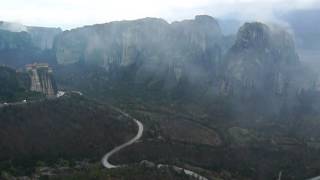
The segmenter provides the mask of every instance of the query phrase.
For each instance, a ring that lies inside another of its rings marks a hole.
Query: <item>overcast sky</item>
[[[253,19],[258,20],[273,19],[274,12],[285,12],[297,9],[307,9],[320,7],[320,0],[0,0],[0,20],[17,22],[28,25],[59,27],[66,29],[79,26],[127,19],[127,20],[148,17],[160,17],[170,21],[192,18],[198,14],[207,14],[216,17],[228,17],[233,16]]]

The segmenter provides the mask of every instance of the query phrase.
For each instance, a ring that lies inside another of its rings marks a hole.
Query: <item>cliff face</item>
[[[30,62],[30,60],[35,59],[35,58],[39,52],[33,44],[31,38],[29,34],[25,32],[13,32],[2,30],[0,30],[0,64],[5,64],[13,67],[25,65],[23,64]]]
[[[52,72],[50,68],[46,65],[36,64],[32,64],[34,65],[29,65],[27,66],[27,70],[29,73],[29,74],[31,81],[30,90],[43,93],[49,97],[51,97],[55,96],[56,92],[56,88],[51,73]]]
[[[25,32],[13,32],[2,30],[0,30],[0,51],[17,50],[24,50],[33,49],[34,47],[31,41],[31,38],[29,34]]]
[[[43,50],[50,49],[54,48],[53,47],[54,42],[55,38],[58,34],[62,33],[62,30],[59,28],[55,28],[37,27],[27,27],[27,32],[30,34],[32,41],[35,45],[37,47]]]
[[[186,20],[169,24],[162,19],[148,18],[132,21],[123,21],[85,27],[63,32],[56,40],[55,48],[58,64],[69,64],[78,63],[98,65],[114,76],[124,77],[131,82],[141,84],[145,87],[154,87],[167,89],[202,90],[198,93],[217,94],[247,93],[252,94],[257,92],[266,96],[297,94],[302,89],[307,89],[311,87],[310,81],[306,81],[305,74],[296,52],[293,39],[289,33],[278,27],[265,25],[261,23],[246,23],[240,28],[234,41],[227,37],[222,35],[219,25],[215,19],[209,16],[197,16],[192,20]]]
[[[220,44],[222,36],[218,23],[214,18],[207,16],[198,16],[193,20],[187,20],[170,24],[161,19],[148,18],[132,21],[113,22],[105,24],[84,27],[65,32],[58,36],[55,46],[57,61],[61,64],[69,64],[81,62],[98,65],[105,68],[109,72],[116,70],[130,68],[134,73],[134,81],[150,84],[155,84],[159,82],[163,82],[165,87],[174,87],[183,79],[194,82],[206,76],[211,76],[217,63],[221,58],[221,51]]]
[[[0,29],[5,31],[14,32],[25,32],[29,34],[33,44],[36,47],[43,50],[48,49],[52,49],[55,37],[63,31],[59,28],[36,27],[30,26],[26,26],[22,24],[9,22],[0,21]]]
[[[19,32],[13,32],[5,30],[0,30],[0,64],[4,64],[13,67],[22,67],[26,64],[37,62],[44,62],[52,64],[55,64],[55,60],[54,53],[50,50],[45,50],[47,51],[42,50],[35,45],[31,36],[28,32],[23,31]]]

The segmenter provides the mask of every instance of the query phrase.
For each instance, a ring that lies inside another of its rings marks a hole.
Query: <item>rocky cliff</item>
[[[270,26],[260,23],[246,23],[240,28],[235,41],[223,35],[217,21],[209,16],[197,16],[192,20],[186,20],[169,24],[162,19],[148,18],[132,21],[123,21],[84,27],[65,32],[58,36],[55,46],[57,61],[61,64],[71,64],[79,62],[97,65],[104,68],[112,74],[130,70],[130,77],[132,81],[144,84],[145,87],[156,86],[162,88],[172,89],[180,86],[184,88],[200,89],[201,93],[218,94],[216,93],[229,94],[235,90],[250,92],[254,91],[272,95],[277,94],[281,95],[289,93],[293,94],[302,89],[310,87],[310,82],[305,82],[305,76],[296,76],[302,71],[292,36],[282,28],[275,26]],[[185,86],[190,83],[194,86]]]
[[[22,67],[26,64],[37,62],[44,62],[52,64],[55,64],[55,59],[53,51],[49,50],[42,50],[35,45],[31,36],[29,32],[23,31],[19,32],[15,32],[4,30],[0,30],[0,64],[4,64],[13,67]]]
[[[10,22],[0,21],[0,29],[3,30],[11,32],[25,32],[29,34],[34,45],[34,46],[43,50],[48,49],[52,49],[55,37],[63,31],[59,28],[55,28],[41,27],[28,26],[22,25],[24,24]]]
[[[58,35],[63,32],[62,31],[60,28],[56,28],[38,27],[34,27],[28,26],[27,29],[27,31],[30,35],[33,42],[36,46],[37,47],[43,50],[50,49],[54,48],[53,47],[54,41],[57,35]]]
[[[284,96],[297,94],[303,89],[311,88],[311,81],[307,79],[295,49],[294,41],[291,35],[283,29],[275,25],[270,26],[260,23],[246,23],[240,28],[234,41],[223,35],[217,21],[209,16],[196,16],[195,19],[169,23],[161,19],[148,18],[132,21],[123,21],[84,27],[64,32],[58,37],[55,46],[57,61],[61,64],[83,63],[97,65],[104,68],[113,76],[125,76],[128,81],[140,84],[144,87],[156,87],[162,89],[180,89],[201,93],[215,95],[220,94],[229,95],[234,93],[243,94],[254,94],[258,93],[268,96],[280,95]]]
[[[39,52],[33,44],[31,38],[29,34],[25,32],[13,32],[2,30],[0,30],[0,64],[3,64],[15,67],[16,66],[21,66],[23,65],[32,59],[36,59],[35,58]]]
[[[170,24],[161,19],[152,18],[148,18],[131,21],[123,21],[84,27],[64,32],[58,37],[55,45],[57,61],[61,64],[70,64],[78,62],[83,62],[87,64],[94,64],[103,67],[110,72],[119,71],[119,69],[125,69],[130,68],[134,75],[133,80],[139,83],[147,83],[147,85],[153,85],[161,82],[167,88],[175,87],[183,79],[192,82],[198,82],[205,77],[212,76],[221,58],[221,49],[220,45],[223,37],[219,26],[216,20],[209,16],[197,16],[192,20],[187,20]]]

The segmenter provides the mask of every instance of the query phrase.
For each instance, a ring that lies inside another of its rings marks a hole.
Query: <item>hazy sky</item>
[[[289,10],[315,8],[320,7],[320,0],[0,0],[0,20],[19,22],[27,25],[50,26],[68,28],[80,26],[88,24],[102,23],[116,20],[135,19],[145,17],[160,17],[170,21],[191,18],[198,14],[206,14],[218,17],[233,16],[256,19],[273,19],[273,12],[285,12]]]

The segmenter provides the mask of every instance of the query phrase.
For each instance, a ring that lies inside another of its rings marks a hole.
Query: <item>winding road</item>
[[[118,168],[124,166],[122,165],[114,165],[109,162],[109,158],[114,154],[118,152],[124,148],[134,143],[139,140],[142,136],[144,128],[142,123],[136,119],[132,117],[128,114],[124,112],[117,108],[113,108],[116,110],[126,117],[129,118],[131,118],[138,126],[138,132],[136,136],[127,142],[123,144],[116,147],[103,156],[102,160],[101,161],[103,166],[108,169],[114,168]],[[175,171],[182,172],[199,180],[208,180],[207,178],[198,174],[194,172],[180,167],[168,165],[160,164],[156,167],[160,168],[163,167],[172,167]]]
[[[102,160],[101,160],[104,167],[109,168],[107,169],[121,167],[120,165],[114,165],[109,162],[109,158],[114,154],[124,148],[134,143],[142,137],[143,131],[143,124],[139,121],[138,120],[133,118],[126,113],[122,112],[123,111],[118,110],[121,114],[129,118],[132,118],[138,126],[138,132],[136,136],[127,142],[123,144],[116,147],[109,152],[103,156]]]
[[[160,168],[163,167],[169,168],[170,167],[174,168],[172,169],[178,172],[182,172],[187,175],[193,177],[198,180],[207,180],[209,179],[205,177],[200,175],[200,174],[194,172],[190,170],[175,166],[162,164],[160,164],[156,167]]]

